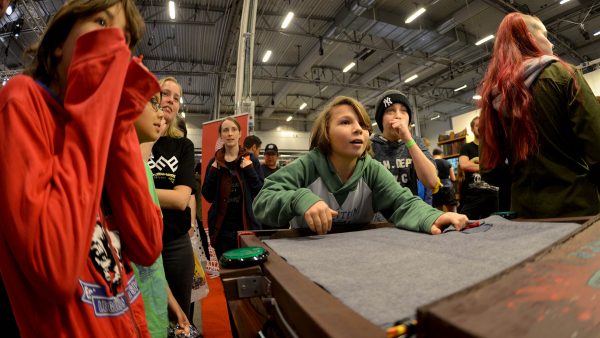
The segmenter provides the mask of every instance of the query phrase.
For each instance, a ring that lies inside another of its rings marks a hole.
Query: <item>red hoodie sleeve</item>
[[[125,256],[138,264],[149,266],[157,259],[162,249],[162,236],[163,226],[160,208],[155,205],[149,192],[148,183],[144,167],[139,143],[133,123],[142,112],[150,97],[160,90],[157,79],[136,61],[131,61],[129,67],[119,108],[110,148],[105,181],[105,186],[111,208],[112,214],[107,220],[110,227],[119,230]]]
[[[41,296],[58,302],[71,298],[77,287],[77,281],[83,270],[89,251],[92,233],[99,204],[110,140],[130,54],[121,31],[116,29],[105,29],[86,34],[78,40],[69,70],[64,108],[41,94],[43,90],[28,77],[20,76],[10,81],[0,95],[0,107],[3,117],[0,129],[0,212],[3,217],[0,226],[3,251],[11,254],[20,271],[16,273],[31,281],[32,290]],[[49,104],[55,106],[51,111]]]

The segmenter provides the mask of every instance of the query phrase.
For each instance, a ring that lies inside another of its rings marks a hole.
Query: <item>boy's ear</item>
[[[56,47],[53,53],[53,54],[57,59],[61,59],[63,55],[63,44],[59,45],[61,46]]]

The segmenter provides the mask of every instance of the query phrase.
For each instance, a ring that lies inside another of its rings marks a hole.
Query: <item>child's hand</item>
[[[447,212],[438,217],[431,227],[431,234],[434,235],[441,234],[442,232],[447,226],[452,225],[459,231],[467,225],[468,219],[465,215],[452,212]]]
[[[324,234],[331,230],[332,220],[333,217],[337,216],[338,212],[332,209],[323,201],[319,201],[313,205],[305,212],[304,217],[310,229],[320,235]]]
[[[244,168],[252,164],[252,161],[250,159],[250,155],[246,155],[242,157],[242,160],[239,167]]]
[[[405,141],[412,138],[408,122],[408,118],[397,118],[392,121],[391,125],[393,129],[394,129],[401,139]]]

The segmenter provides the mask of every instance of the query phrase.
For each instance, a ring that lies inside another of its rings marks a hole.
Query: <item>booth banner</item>
[[[205,122],[202,127],[202,152],[201,175],[203,183],[206,174],[208,162],[213,158],[216,151],[222,146],[222,142],[219,136],[219,125],[223,119],[222,119]],[[215,252],[209,241],[209,248],[207,270],[213,277],[218,275],[219,267]],[[248,114],[233,115],[240,125],[241,129],[240,145],[248,134]],[[210,205],[202,196],[202,219],[205,230],[208,235],[208,222],[207,218]]]

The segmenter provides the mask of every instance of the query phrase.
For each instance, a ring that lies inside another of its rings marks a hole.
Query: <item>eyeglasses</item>
[[[152,97],[150,100],[150,104],[157,113],[160,109],[161,111],[160,102],[156,97]]]

